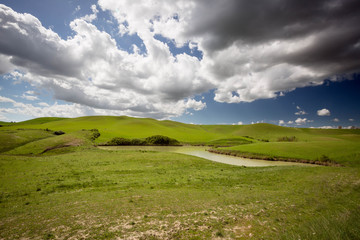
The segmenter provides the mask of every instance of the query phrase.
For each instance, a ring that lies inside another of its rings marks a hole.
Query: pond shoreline
[[[291,158],[279,157],[273,157],[265,155],[253,153],[243,152],[231,150],[219,149],[209,148],[211,149],[207,149],[207,151],[213,153],[222,155],[226,155],[235,157],[239,157],[248,159],[257,160],[275,161],[292,162],[310,164],[325,166],[331,166],[342,167],[344,166],[340,164],[335,162],[326,162],[314,160],[302,159]]]
[[[217,154],[209,151],[209,147],[189,146],[177,147],[171,146],[105,146],[101,147],[99,146],[100,149],[107,150],[120,150],[143,151],[148,151],[171,152],[183,154],[190,155],[203,158],[207,160],[238,166],[255,167],[275,166],[304,165],[311,166],[310,164],[300,163],[301,162],[271,161],[266,160],[251,158],[253,159],[234,156],[223,154]]]

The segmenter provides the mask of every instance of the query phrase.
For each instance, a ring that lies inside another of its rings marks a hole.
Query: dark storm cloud
[[[285,60],[291,63],[319,69],[325,72],[342,73],[358,70],[360,66],[360,34],[359,27],[354,23],[336,28],[331,28],[315,37],[312,44],[302,50],[302,51],[291,54],[285,57]]]
[[[218,82],[215,99],[221,102],[237,102],[276,97],[280,91],[291,91],[300,87],[320,84],[327,78],[335,80],[340,79],[360,70],[360,1],[356,0],[274,0],[270,1],[256,0],[249,1],[243,0],[198,0],[196,8],[192,13],[191,21],[185,33],[188,38],[197,37],[201,39],[200,45],[205,52],[204,59],[213,58],[207,68],[215,77]]]
[[[193,16],[193,23],[188,33],[190,35],[209,36],[206,46],[210,50],[215,50],[224,48],[236,41],[240,41],[246,44],[258,44],[273,40],[289,39],[307,36],[330,27],[341,29],[345,27],[353,26],[354,36],[358,35],[360,30],[357,26],[360,21],[360,1],[356,0],[332,1],[326,0],[274,0],[270,1],[256,0],[249,1],[241,0],[200,0],[198,7]]]

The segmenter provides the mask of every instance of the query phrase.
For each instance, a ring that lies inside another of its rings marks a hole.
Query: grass
[[[248,126],[213,126],[190,125],[167,121],[121,117],[86,117],[73,119],[38,119],[2,127],[0,131],[0,138],[2,145],[0,157],[0,239],[173,239],[360,239],[360,147],[360,135],[358,130],[325,130],[284,128],[267,124],[259,124]],[[176,153],[135,150],[108,151],[95,148],[91,140],[92,132],[84,129],[99,129],[101,136],[99,142],[115,137],[144,138],[152,135],[161,134],[186,142],[232,147],[223,148],[242,153],[310,159],[321,158],[324,154],[331,160],[341,163],[345,167],[312,167],[304,166],[260,167],[239,167],[217,163],[191,156]],[[67,132],[57,137],[50,131],[38,130],[47,129]],[[277,142],[292,136],[296,136],[296,141]]]
[[[18,147],[37,140],[48,138],[53,136],[52,132],[45,131],[41,129],[8,129],[2,128],[0,131],[0,153],[8,151],[16,147]]]
[[[37,140],[28,143],[12,149],[12,150],[6,152],[3,154],[12,155],[37,155],[47,153],[47,154],[52,153],[62,153],[66,152],[70,150],[74,150],[74,147],[82,146],[83,147],[92,145],[90,140],[91,136],[91,131],[80,131],[58,136],[53,136],[45,139]]]
[[[63,155],[37,157],[15,156],[10,159],[0,155],[1,185],[0,237],[5,239],[16,238],[43,238],[49,236],[65,238],[93,238],[102,239],[118,237],[156,238],[205,239],[217,237],[231,238],[280,239],[296,239],[316,235],[328,239],[349,239],[353,236],[359,236],[359,221],[352,221],[359,218],[359,172],[353,169],[318,167],[290,167],[244,168],[214,163],[194,157],[171,153],[128,151],[118,151],[87,150]],[[337,232],[339,238],[335,238],[327,229]],[[316,220],[316,225],[311,224]]]
[[[237,146],[226,148],[222,148],[222,150],[227,150],[237,152],[241,154],[255,154],[267,156],[271,158],[280,157],[285,158],[290,158],[312,160],[321,160],[324,155],[331,160],[342,164],[349,165],[360,164],[360,161],[354,161],[354,154],[359,153],[360,145],[360,141],[355,141],[336,139],[337,140],[304,142],[280,142],[258,143]]]

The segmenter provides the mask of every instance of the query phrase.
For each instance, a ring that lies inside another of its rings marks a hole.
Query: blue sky
[[[89,115],[127,115],[137,117],[147,117],[199,124],[248,124],[262,122],[294,127],[315,127],[360,126],[360,32],[355,23],[360,21],[360,5],[355,1],[319,1],[305,6],[300,0],[267,2],[228,0],[223,1],[185,0],[170,1],[122,0],[65,1],[61,0],[13,1],[0,0],[0,121],[20,121],[43,116],[74,117]],[[261,18],[256,17],[261,10]]]

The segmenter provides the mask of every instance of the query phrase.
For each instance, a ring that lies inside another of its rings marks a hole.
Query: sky
[[[263,122],[292,127],[317,127],[328,128],[360,126],[360,0],[279,0],[271,1],[251,0],[90,0],[0,0],[0,121],[21,121],[39,117],[74,117],[94,115],[121,115],[166,119],[195,124],[250,124]]]

